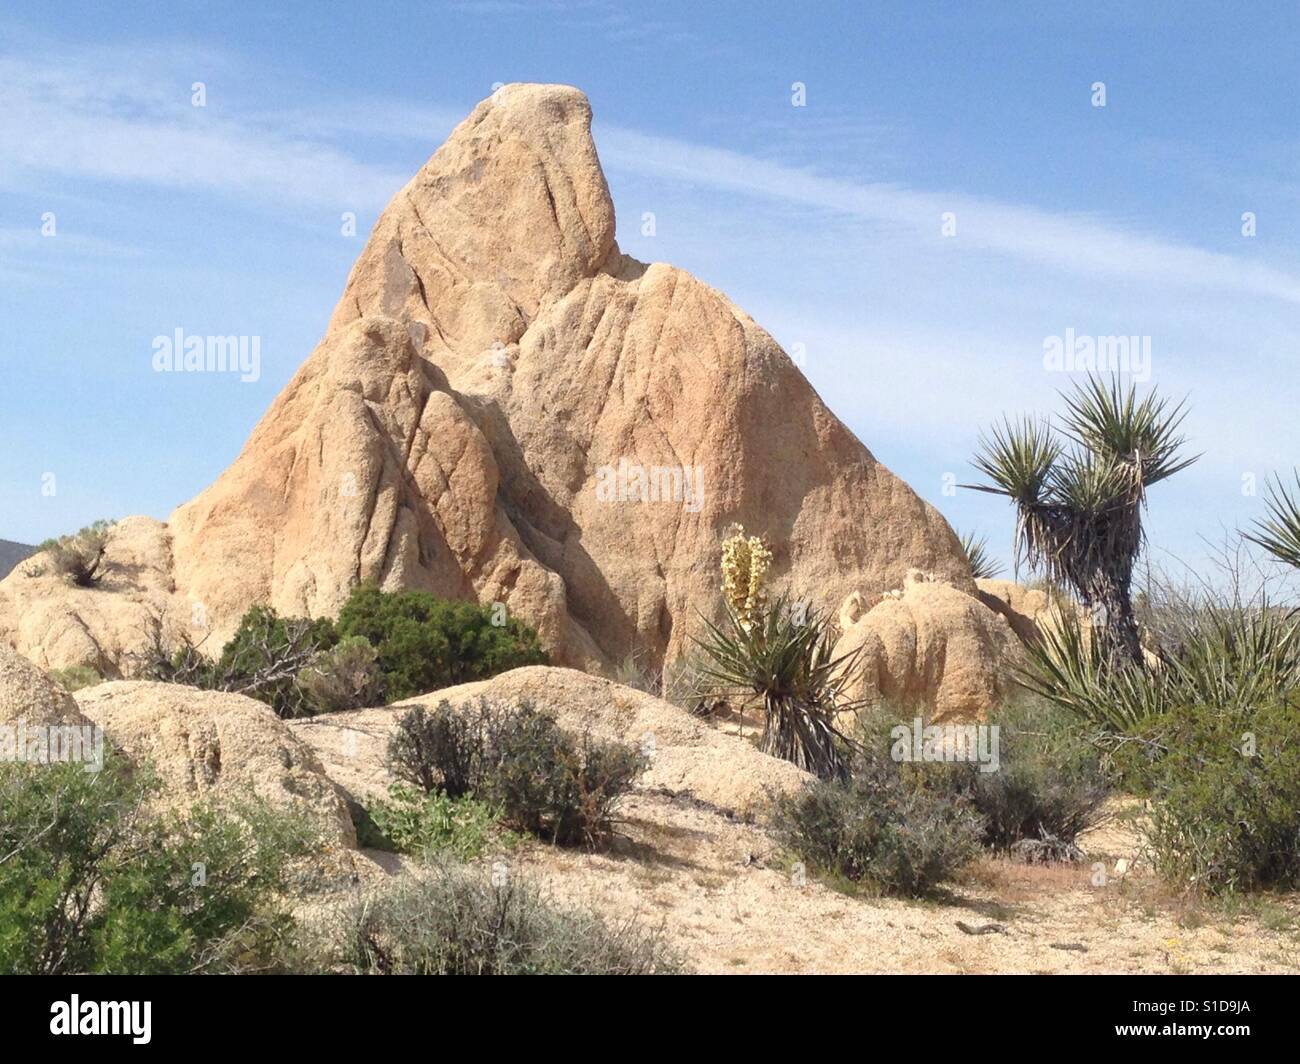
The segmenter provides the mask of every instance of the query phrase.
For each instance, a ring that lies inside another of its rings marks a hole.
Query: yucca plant
[[[1300,471],[1295,474],[1297,495],[1293,497],[1280,479],[1269,485],[1269,495],[1265,503],[1270,513],[1268,518],[1256,521],[1256,533],[1246,533],[1246,538],[1262,547],[1283,562],[1300,569]]]
[[[961,545],[969,563],[972,575],[976,579],[992,579],[1001,574],[1002,568],[990,554],[986,538],[977,539],[972,533],[965,533],[960,536]]]
[[[694,640],[707,657],[701,672],[724,693],[738,692],[762,701],[764,722],[761,745],[763,752],[789,761],[823,779],[843,779],[848,775],[844,749],[850,742],[834,727],[835,714],[860,708],[863,703],[850,697],[858,650],[835,656],[836,632],[828,617],[816,611],[792,608],[789,598],[783,595],[747,619],[727,601],[725,622],[720,626],[702,617],[706,637]]]
[[[1148,726],[1162,716],[1190,706],[1210,707],[1226,717],[1247,721],[1258,706],[1285,700],[1300,682],[1300,629],[1292,613],[1264,603],[1249,607],[1206,604],[1188,617],[1177,632],[1169,634],[1153,667],[1114,663],[1074,616],[1064,615],[1056,625],[1044,627],[1039,640],[1026,648],[1027,661],[1018,678],[1021,685],[1099,727],[1106,737],[1122,739],[1149,731]]]
[[[1016,555],[1051,579],[1070,586],[1091,615],[1096,648],[1106,659],[1141,663],[1141,649],[1131,594],[1133,568],[1144,542],[1141,517],[1148,488],[1191,465],[1200,456],[1180,457],[1186,439],[1177,432],[1185,416],[1184,403],[1174,406],[1152,394],[1139,401],[1134,387],[1092,377],[1063,397],[1067,408],[1057,427],[1042,419],[1006,420],[981,436],[974,464],[993,483],[965,486],[1008,497],[1017,507]]]

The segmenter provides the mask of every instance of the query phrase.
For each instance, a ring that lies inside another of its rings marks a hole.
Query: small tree
[[[48,565],[56,574],[67,577],[74,585],[87,588],[95,587],[102,578],[102,566],[108,538],[113,522],[101,520],[83,528],[76,533],[44,541],[37,548],[37,553],[43,555]],[[40,575],[44,568],[38,565],[27,570],[28,575]]]
[[[993,484],[965,486],[1009,497],[1017,507],[1016,556],[1045,571],[1048,578],[1071,586],[1091,615],[1094,636],[1107,659],[1141,663],[1142,655],[1131,595],[1132,571],[1144,541],[1141,519],[1148,487],[1188,467],[1200,456],[1179,457],[1186,438],[1177,433],[1186,411],[1152,394],[1138,402],[1135,389],[1092,377],[1063,397],[1067,407],[1056,432],[1049,422],[1027,418],[1015,423],[1008,418],[981,438],[974,464]]]

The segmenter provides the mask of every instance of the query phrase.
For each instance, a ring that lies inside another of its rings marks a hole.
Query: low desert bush
[[[235,633],[215,661],[205,656],[192,642],[184,639],[177,648],[164,642],[161,623],[154,624],[151,648],[146,652],[139,671],[145,678],[246,695],[267,703],[280,717],[289,718],[310,715],[317,711],[304,688],[298,682],[303,671],[339,642],[329,619],[282,618],[271,607],[257,606],[247,611]]]
[[[525,701],[517,706],[499,706],[481,698],[477,704],[455,709],[444,700],[431,712],[417,706],[402,717],[388,748],[389,763],[396,776],[429,792],[441,790],[453,797],[472,795],[496,807],[506,825],[562,844],[593,843],[611,831],[617,805],[647,766],[642,753],[632,745],[602,742],[585,733],[575,738],[562,730],[554,718]]]
[[[1110,791],[1099,751],[1087,740],[1072,717],[1049,703],[1024,698],[1010,702],[993,715],[991,723],[999,728],[999,762],[995,771],[983,772],[978,764],[924,765],[920,769],[938,769],[956,796],[966,798],[985,821],[981,844],[996,851],[1018,850],[1027,856],[1046,859],[1081,858],[1075,842],[1079,834],[1100,823],[1103,805]]]
[[[84,665],[77,665],[62,669],[50,670],[49,677],[68,691],[73,692],[104,682],[104,677],[94,668]]]
[[[338,637],[360,636],[376,648],[378,666],[384,678],[389,700],[397,701],[443,687],[480,680],[517,667],[549,663],[535,632],[517,619],[500,617],[494,607],[440,599],[426,592],[408,591],[386,594],[373,585],[361,585],[352,594],[338,616],[337,629]]]
[[[815,871],[846,880],[876,893],[909,896],[925,896],[978,853],[985,824],[969,803],[939,788],[929,789],[878,749],[868,747],[856,753],[848,780],[817,781],[799,793],[778,797],[773,805],[773,830],[778,841]]]
[[[145,767],[127,768],[113,757],[100,772],[88,772],[80,764],[0,764],[0,972],[11,974],[171,974],[265,970],[276,964],[293,922],[276,900],[286,885],[288,861],[308,851],[313,836],[305,823],[253,800],[232,805],[197,804],[182,817],[152,815],[146,810],[158,787]]]
[[[385,703],[383,678],[377,663],[378,651],[362,637],[346,637],[330,649],[318,652],[296,677],[297,687],[313,710],[318,713],[336,712],[381,705]]]
[[[28,575],[40,575],[48,571],[65,577],[77,586],[89,588],[97,585],[102,577],[102,566],[109,533],[113,526],[111,521],[99,520],[73,534],[47,540],[38,545],[36,552],[43,556],[43,564],[39,561],[31,563],[27,569]]]
[[[1212,894],[1243,892],[1266,888],[1294,889],[1300,885],[1300,706],[1294,696],[1265,703],[1246,714],[1226,713],[1217,707],[1188,707],[1166,718],[1150,736],[1165,751],[1147,770],[1152,801],[1148,842],[1154,868],[1175,884]]]
[[[363,845],[426,858],[445,853],[462,860],[478,857],[494,842],[508,844],[511,838],[497,828],[498,814],[492,807],[469,796],[452,797],[443,792],[427,793],[399,783],[390,787],[387,800],[376,802],[367,809],[370,834],[363,841]]]
[[[436,863],[426,875],[401,881],[374,897],[356,902],[341,914],[328,964],[331,969],[364,974],[477,975],[554,974],[644,975],[679,973],[684,962],[665,944],[661,933],[630,923],[609,923],[593,912],[554,904],[528,881],[478,868]]]

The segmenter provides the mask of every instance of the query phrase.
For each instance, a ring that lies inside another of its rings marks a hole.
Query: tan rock
[[[156,683],[117,681],[78,691],[77,706],[86,717],[103,728],[108,741],[135,761],[148,761],[160,777],[166,801],[183,808],[200,799],[229,800],[251,795],[283,808],[297,810],[315,822],[328,842],[342,846],[356,846],[355,832],[342,792],[327,778],[318,759],[265,704],[241,695]]]
[[[793,790],[812,778],[794,766],[760,753],[748,740],[722,734],[677,707],[645,693],[599,677],[569,669],[536,666],[517,669],[485,681],[448,688],[382,708],[331,714],[287,722],[290,730],[318,753],[327,773],[361,803],[383,796],[394,780],[385,765],[387,743],[401,715],[417,704],[432,709],[444,700],[455,706],[474,704],[481,697],[508,704],[530,701],[539,709],[553,713],[562,727],[574,733],[589,731],[595,738],[636,744],[648,752],[652,764],[640,780],[641,788],[684,794],[704,803],[745,814],[755,813],[769,793]]]
[[[722,294],[671,265],[638,263],[618,251],[613,207],[591,136],[591,109],[583,93],[564,86],[510,85],[482,102],[384,211],[352,272],[323,340],[260,421],[238,459],[210,488],[175,512],[169,525],[177,613],[200,603],[212,625],[211,647],[220,647],[249,605],[267,602],[285,614],[333,615],[358,581],[498,603],[537,628],[558,662],[596,669],[636,653],[651,671],[681,655],[698,625],[697,611],[717,614],[720,541],[732,521],[767,539],[774,551],[773,580],[829,609],[853,592],[869,597],[900,586],[909,567],[936,573],[962,591],[975,591],[961,547],[942,517],[879,463],[831,412],[773,338]],[[97,654],[120,657],[133,614],[116,620],[102,590],[74,596],[59,588],[58,622],[73,634],[50,637],[47,624],[0,604],[0,628],[19,649],[53,665]]]
[[[858,696],[898,712],[917,713],[929,722],[967,721],[982,719],[1011,692],[1006,666],[1017,657],[1018,644],[1006,620],[964,590],[919,571],[910,572],[902,587],[870,601],[852,594],[840,609],[841,636],[836,654],[859,653],[854,663],[859,679]]]
[[[0,644],[0,725],[16,726],[20,721],[30,725],[83,725],[88,723],[70,694],[27,660]]]
[[[47,557],[40,552],[18,565],[0,584],[0,645],[10,645],[43,669],[57,669],[86,664],[106,676],[119,676],[130,655],[146,644],[151,624],[159,618],[173,614],[178,607],[173,596],[171,546],[166,525],[148,517],[131,517],[116,523],[108,533],[100,583],[92,588],[78,587],[49,569]]]

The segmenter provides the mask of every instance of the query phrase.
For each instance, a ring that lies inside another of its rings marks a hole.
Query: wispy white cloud
[[[244,109],[234,116],[210,96],[208,107],[193,107],[189,88],[205,63],[173,59],[169,70],[148,76],[119,74],[123,66],[99,55],[76,56],[56,67],[14,57],[0,57],[0,176],[10,184],[52,175],[151,185],[215,190],[264,202],[344,209],[381,206],[410,176],[357,158],[343,148],[299,132],[290,124],[279,126]]]
[[[1070,273],[1128,281],[1248,293],[1300,304],[1300,276],[1253,261],[1146,234],[1131,233],[1088,215],[1072,215],[954,193],[919,191],[899,184],[858,182],[822,176],[810,168],[796,168],[738,153],[616,127],[602,127],[599,145],[605,163],[662,178],[826,210],[894,227],[903,226],[921,240],[954,240],[957,247],[994,252]],[[951,212],[956,218],[956,237],[941,237],[942,215]]]

